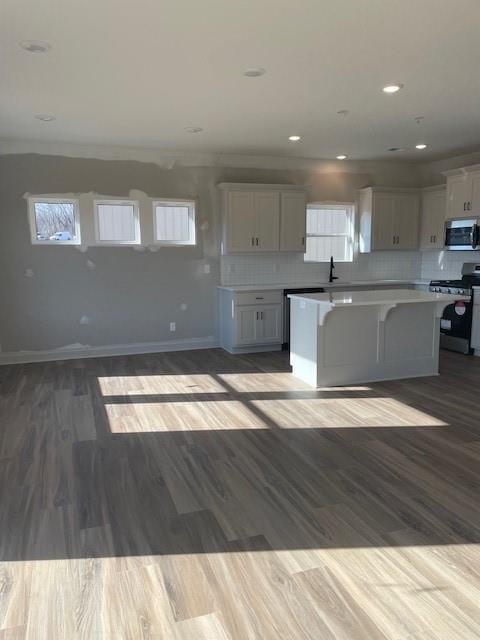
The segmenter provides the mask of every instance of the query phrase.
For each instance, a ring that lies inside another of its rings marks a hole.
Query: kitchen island
[[[457,301],[469,301],[466,297],[403,289],[368,291],[333,292],[310,294],[290,294],[291,304],[290,360],[293,375],[314,387],[356,384],[383,380],[434,375],[438,374],[440,319],[446,306]]]

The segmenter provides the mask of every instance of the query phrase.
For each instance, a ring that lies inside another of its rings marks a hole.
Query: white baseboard
[[[4,365],[77,359],[99,357],[154,353],[214,348],[219,346],[218,341],[212,336],[199,338],[192,338],[159,342],[96,346],[74,345],[67,347],[50,350],[34,351],[0,352],[0,365]]]

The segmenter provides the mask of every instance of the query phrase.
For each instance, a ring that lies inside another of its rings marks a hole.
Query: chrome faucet
[[[329,282],[330,283],[331,283],[335,280],[339,278],[335,276],[333,276],[333,271],[335,268],[333,256],[332,257],[331,255],[330,262]]]

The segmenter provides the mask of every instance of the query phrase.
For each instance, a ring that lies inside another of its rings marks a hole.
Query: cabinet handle
[[[260,312],[260,317],[263,321],[263,312],[264,311]]]
[[[254,236],[253,238],[252,236],[251,241],[252,246],[254,246]]]
[[[254,298],[257,300],[262,300],[265,298],[261,296],[258,296]]]
[[[259,313],[257,310],[256,314],[256,318],[258,321],[259,317]]]
[[[434,235],[433,238],[433,242],[436,243],[436,235]]]
[[[394,234],[393,239],[393,244],[395,245],[396,240],[394,239],[396,238]]]
[[[260,245],[259,244],[259,239],[257,236],[256,241],[256,246]]]
[[[471,202],[468,202],[468,209],[470,212],[471,208]]]
[[[305,245],[305,237],[302,237],[301,240],[302,247],[303,246]]]

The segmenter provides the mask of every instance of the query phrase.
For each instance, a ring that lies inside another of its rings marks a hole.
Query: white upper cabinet
[[[281,193],[281,200],[280,239],[280,251],[287,251],[305,252],[306,248],[306,201],[305,194],[301,193]]]
[[[255,249],[259,251],[277,251],[279,247],[280,202],[280,194],[276,192],[259,192],[254,194],[255,208]]]
[[[218,186],[223,191],[223,228],[222,253],[251,253],[285,251],[305,252],[306,202],[304,188],[287,185],[271,185],[223,183]]]
[[[471,216],[480,217],[480,164],[444,172],[447,177],[447,219],[463,218]]]
[[[414,250],[418,248],[419,223],[419,195],[416,190],[408,189],[398,189],[376,188],[369,187],[360,190],[359,199],[360,229],[359,243],[361,252],[366,252],[384,250]]]
[[[422,190],[421,201],[421,217],[420,250],[439,249],[444,248],[444,233],[446,214],[446,190],[444,185],[439,187],[430,187]]]
[[[231,252],[242,252],[254,249],[256,220],[255,207],[255,194],[241,191],[232,191],[227,194],[228,201],[228,205],[226,214],[227,218],[227,244]]]
[[[400,194],[396,197],[395,201],[393,219],[393,234],[396,238],[395,246],[394,248],[402,250],[414,250],[418,249],[419,241],[419,196],[417,193],[413,194],[409,193],[404,195]]]

